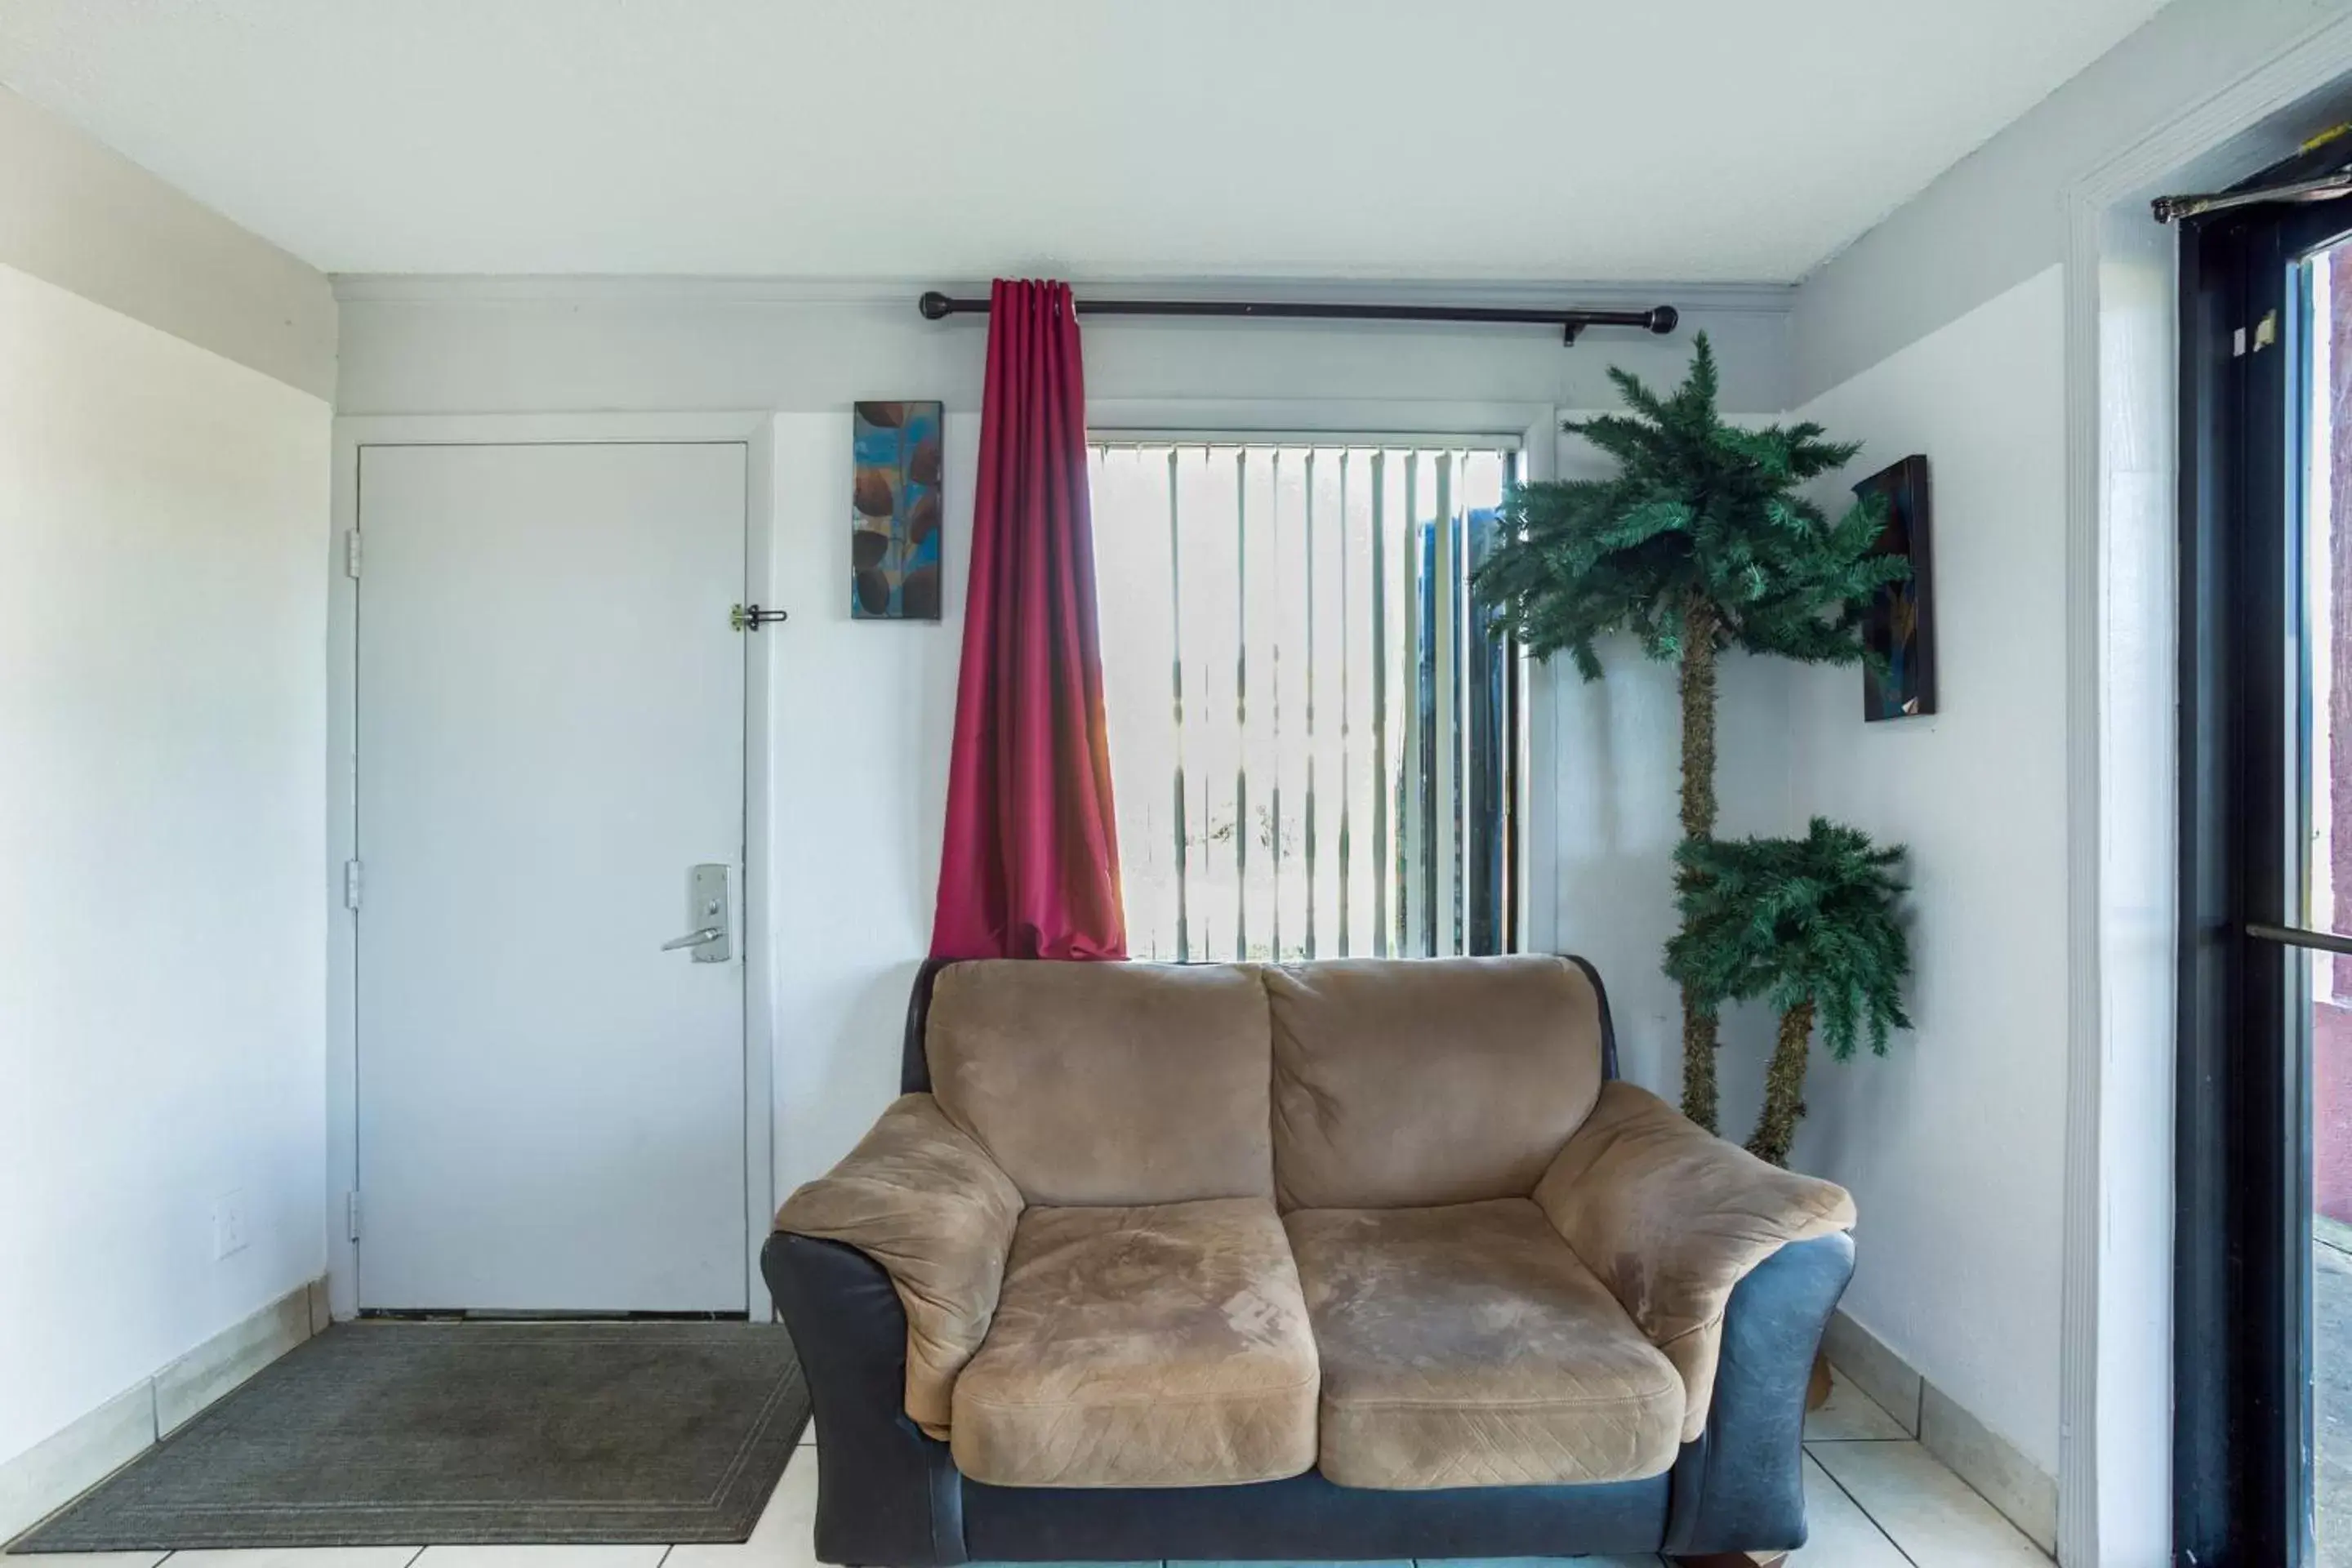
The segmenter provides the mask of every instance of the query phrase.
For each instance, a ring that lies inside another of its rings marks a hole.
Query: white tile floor
[[[1807,1421],[1806,1489],[1811,1542],[1790,1560],[1799,1568],[2046,1568],[2050,1561],[1987,1502],[1909,1438],[1892,1416],[1840,1378],[1827,1405]],[[740,1544],[518,1546],[457,1546],[14,1555],[0,1559],[0,1568],[155,1568],[168,1561],[171,1568],[814,1568],[813,1533],[818,1457],[812,1444],[794,1458],[748,1542]],[[1655,1568],[1656,1559],[1645,1557],[1573,1559],[1584,1568]]]
[[[1909,1436],[1895,1418],[1841,1376],[1834,1379],[1831,1399],[1806,1424],[1806,1489],[1810,1543],[1790,1560],[1803,1568],[2049,1568],[2050,1559],[1988,1502]]]

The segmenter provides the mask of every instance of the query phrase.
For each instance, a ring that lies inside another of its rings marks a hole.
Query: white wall
[[[776,1160],[779,1192],[820,1173],[843,1153],[895,1090],[905,995],[929,939],[945,790],[985,336],[982,322],[926,323],[912,309],[913,288],[541,279],[343,281],[340,414],[738,409],[775,410],[775,532],[770,593],[793,617],[767,637],[771,682]],[[1641,294],[1685,305],[1685,331],[1669,339],[1598,331],[1567,350],[1550,331],[1098,321],[1085,328],[1089,399],[1098,423],[1414,429],[1443,419],[1490,429],[1549,424],[1553,409],[1607,405],[1605,367],[1615,363],[1670,384],[1687,363],[1689,331],[1709,330],[1725,365],[1727,405],[1754,412],[1780,407],[1787,393],[1784,292],[1660,288]],[[850,622],[845,613],[848,404],[859,396],[940,396],[948,403],[950,592],[940,626]],[[1581,725],[1587,701],[1616,705],[1607,737],[1575,732],[1573,770],[1622,820],[1609,853],[1575,869],[1573,943],[1624,982],[1634,1007],[1659,1010],[1655,930],[1627,912],[1664,910],[1673,810],[1674,706],[1626,695],[1613,680],[1553,708]],[[1636,1022],[1626,1029],[1629,1064],[1658,1058],[1654,1029]],[[1626,784],[1598,773],[1601,754],[1639,773]],[[1548,870],[1537,913],[1539,936],[1554,908]]]
[[[339,414],[748,409],[832,413],[856,397],[919,394],[945,400],[950,409],[978,410],[984,362],[985,318],[928,322],[916,312],[917,283],[822,285],[753,279],[340,279],[341,330]],[[1623,330],[1595,330],[1570,349],[1549,329],[1129,319],[1090,321],[1084,328],[1089,400],[1160,405],[1201,399],[1321,404],[1542,404],[1578,408],[1614,402],[1603,372],[1613,363],[1669,381],[1680,375],[1693,331],[1709,331],[1724,364],[1726,405],[1764,411],[1789,405],[1788,289],[1663,285],[1635,289],[1560,288],[1549,300],[1683,305],[1684,330],[1665,339]],[[1361,285],[1290,285],[1252,291],[1309,298],[1365,297]],[[1526,303],[1523,293],[1466,287],[1424,295],[1461,302]],[[1409,300],[1414,291],[1395,287],[1369,297]],[[941,284],[959,293],[985,293],[984,286]],[[1162,284],[1155,297],[1186,292]]]
[[[2146,219],[2146,180],[2189,190],[2225,186],[2346,115],[2338,68],[2346,0],[2179,0],[1803,281],[1796,294],[1794,404],[1846,409],[1859,434],[1928,453],[1938,490],[1937,567],[1971,544],[1955,534],[1946,475],[1969,465],[2035,499],[2028,532],[2011,492],[1982,525],[2031,550],[2016,569],[1970,588],[1937,584],[1945,627],[2000,614],[2003,640],[1986,649],[2015,678],[2013,636],[2035,649],[2032,687],[2051,701],[2071,679],[2099,710],[2024,722],[2006,711],[1986,774],[1945,738],[1969,720],[1950,703],[1923,745],[1880,745],[1866,773],[1839,777],[1842,746],[1795,784],[1798,802],[1817,786],[1868,824],[1913,824],[1925,850],[1921,907],[1923,1029],[1915,1061],[1830,1070],[1796,1157],[1844,1172],[1856,1187],[1867,1237],[1851,1310],[2061,1481],[2061,1548],[2070,1561],[2159,1562],[2169,1548],[2171,1005],[2168,698],[2170,649],[2168,238]],[[1961,768],[2005,804],[2020,774],[2074,801],[2053,831],[2041,805],[2017,822],[2021,841],[1981,844],[2003,876],[1955,861],[1947,781]],[[1921,1249],[1878,1226],[1965,1208],[1991,1263],[1976,1274],[1969,1251],[1954,1246],[1920,1276],[1956,1293],[1892,1290],[1872,1263],[1876,1248]],[[1953,393],[1931,394],[1909,357],[1954,341],[2000,348],[2027,367],[2015,386],[1986,387],[1958,354]],[[1999,1000],[1961,1001],[1943,949],[1956,943],[1989,990],[2020,980],[2037,996],[2034,1043],[1990,1030]],[[1952,924],[1968,899],[2015,897],[2027,885],[2074,917],[2054,926],[2042,910],[2001,937]],[[2102,240],[2075,247],[2075,203],[2105,203]],[[1987,433],[2017,424],[2013,400],[2034,412],[2007,451],[1987,458]],[[1945,682],[1975,679],[1946,631]],[[2077,1087],[2058,1064],[2066,1053],[2100,1069]],[[1976,1194],[1938,1194],[1989,1170],[1998,1176]],[[2082,481],[2071,489],[2046,474],[2069,460]],[[1906,1131],[1908,1142],[1869,1130],[1881,1119]],[[1984,1057],[1980,1073],[1932,1057]],[[1822,732],[1801,720],[1800,757]],[[2014,1091],[1986,1102],[2014,1068]]]
[[[2062,269],[2053,267],[1819,396],[1799,412],[1865,446],[1864,457],[1828,492],[1915,451],[1929,456],[1938,714],[1865,725],[1856,670],[1801,670],[1790,685],[1790,832],[1814,812],[1910,847],[1916,1032],[1897,1036],[1887,1058],[1835,1063],[1816,1047],[1793,1163],[1846,1184],[1860,1207],[1856,1274],[1844,1310],[2048,1473],[2058,1469],[2063,1165],[2069,1000],[2066,733],[2066,487]]]
[[[950,570],[939,624],[853,621],[847,613],[850,413],[782,414],[776,421],[772,603],[793,605],[793,619],[773,634],[770,710],[776,1148],[779,1196],[831,1166],[898,1090],[899,1038],[911,982],[929,944],[941,843],[978,443],[978,417],[950,413],[944,421]]]
[[[1680,710],[1677,667],[1647,660],[1628,644],[1602,653],[1608,669],[1601,682],[1584,684],[1564,658],[1548,672],[1557,717],[1552,786],[1558,799],[1556,910],[1550,945],[1593,961],[1608,989],[1622,1076],[1679,1105],[1682,1087],[1682,1012],[1679,988],[1662,971],[1664,944],[1675,928],[1672,854],[1680,838]],[[1738,836],[1781,833],[1790,798],[1787,722],[1790,677],[1783,666],[1734,653],[1720,667],[1717,728],[1719,834]],[[1717,1068],[1723,1131],[1744,1142],[1757,1107],[1776,1020],[1763,1009],[1736,1005],[1723,1014]]]
[[[326,881],[322,792],[328,405],[317,397],[0,264],[0,1154],[10,1175],[0,1212],[0,1462],[18,1453],[320,1271],[324,1259],[323,1012]],[[215,1260],[211,1203],[241,1192],[247,1244]]]
[[[1858,671],[1730,657],[1722,670],[1717,784],[1725,835],[1797,833],[1809,815],[1825,815],[1912,847],[1916,1033],[1897,1036],[1890,1058],[1836,1064],[1816,1047],[1794,1164],[1848,1184],[1861,1207],[1857,1273],[1843,1307],[2047,1473],[2057,1471],[2067,1013],[2064,368],[2061,272],[2054,267],[1791,412],[1865,446],[1853,470],[1820,487],[1824,505],[1842,507],[1852,480],[1917,450],[1931,456],[1941,714],[1923,721],[1864,725]],[[1679,834],[1678,695],[1674,667],[1642,660],[1628,645],[1610,653],[1605,680],[1587,686],[1562,664],[1551,681],[1558,801],[1556,941],[1594,960],[1609,984],[1625,1076],[1675,1100],[1680,1097],[1680,995],[1660,970],[1660,947],[1675,927],[1669,860]],[[1774,1021],[1763,1008],[1727,1011],[1718,1062],[1724,1133],[1743,1141],[1755,1121]],[[1559,447],[1563,478],[1598,471],[1591,449],[1571,437]]]
[[[1663,945],[1675,928],[1672,855],[1682,836],[1679,666],[1645,658],[1630,638],[1603,647],[1604,679],[1586,683],[1564,657],[1543,670],[1551,707],[1548,757],[1536,758],[1538,787],[1549,789],[1556,806],[1554,864],[1538,892],[1551,900],[1550,924],[1533,922],[1545,944],[1593,961],[1608,989],[1623,1076],[1679,1105],[1682,1082],[1682,1011],[1679,989],[1663,973]],[[1720,663],[1717,739],[1719,831],[1729,836],[1780,833],[1789,804],[1788,716],[1790,688],[1787,666],[1734,652]],[[1727,1129],[1743,1140],[1777,1022],[1764,1009],[1735,1005],[1721,1019],[1718,1085]],[[1580,437],[1563,434],[1559,442],[1558,478],[1604,477],[1614,466]]]
[[[1803,280],[1795,304],[1795,404],[1803,402],[2063,259],[2068,244],[2065,195],[2068,187],[2163,126],[2185,120],[2203,102],[2343,17],[2347,0],[2173,0],[2147,23]],[[2270,157],[2282,157],[2296,146],[2296,134],[2331,122],[2323,116],[2286,128],[2272,142]],[[2250,170],[2269,160],[2257,158],[2238,167]],[[2217,141],[2236,128],[2216,127]]]
[[[236,226],[10,90],[0,86],[0,261],[321,397],[332,396],[335,377],[336,308],[328,279],[302,261]]]

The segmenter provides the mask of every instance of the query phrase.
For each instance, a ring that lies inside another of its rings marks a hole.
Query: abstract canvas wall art
[[[941,616],[942,507],[941,403],[938,401],[859,402],[854,405],[851,615],[856,619],[940,620]]]
[[[1855,495],[1885,497],[1885,517],[1876,551],[1906,558],[1913,568],[1909,579],[1878,588],[1866,613],[1864,626],[1864,647],[1873,657],[1864,665],[1864,719],[1873,721],[1932,714],[1937,710],[1933,629],[1928,459],[1913,454],[1853,486]]]

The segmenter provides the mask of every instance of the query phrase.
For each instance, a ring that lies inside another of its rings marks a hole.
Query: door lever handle
[[[733,961],[732,926],[734,919],[729,888],[730,866],[724,863],[702,863],[690,868],[687,919],[701,922],[699,929],[662,945],[663,952],[690,949],[692,962],[698,964],[725,964]]]

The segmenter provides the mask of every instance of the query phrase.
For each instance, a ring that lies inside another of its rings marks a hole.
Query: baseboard
[[[202,1343],[153,1374],[155,1417],[159,1437],[169,1436],[213,1403],[311,1335],[310,1286],[307,1282]]]
[[[1825,1354],[1842,1374],[1885,1409],[1931,1454],[1980,1494],[2046,1553],[2056,1554],[2058,1483],[2006,1439],[1988,1426],[1840,1309],[1834,1312],[1823,1341]]]
[[[1822,1347],[1832,1364],[1865,1394],[1889,1413],[1910,1436],[1919,1436],[1924,1377],[1840,1308],[1833,1312],[1823,1337]]]
[[[26,1451],[0,1465],[0,1544],[14,1538],[139,1456],[157,1441],[152,1377],[110,1399]]]
[[[305,1284],[257,1310],[14,1458],[0,1464],[0,1543],[12,1540],[110,1475],[316,1331],[326,1289],[323,1279]]]
[[[2056,1555],[2058,1488],[2054,1479],[2045,1474],[2013,1446],[1930,1383],[1924,1383],[1920,1444],[1990,1501],[2044,1552]]]

